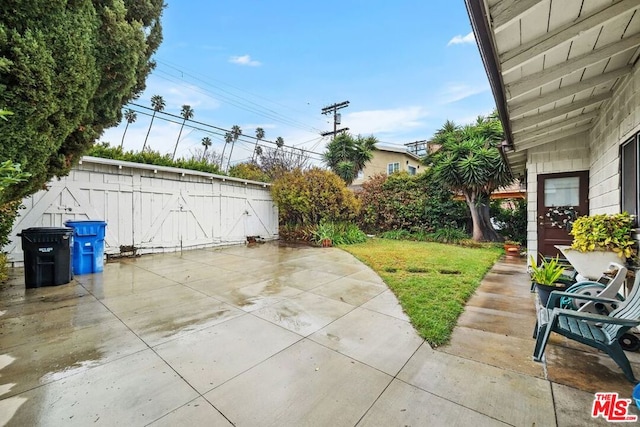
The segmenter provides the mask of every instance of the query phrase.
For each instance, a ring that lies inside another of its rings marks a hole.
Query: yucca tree
[[[257,154],[258,145],[261,140],[265,137],[265,132],[263,128],[259,127],[255,129],[256,139],[254,150],[251,161],[254,162],[256,158]]]
[[[124,114],[124,117],[127,123],[124,130],[122,140],[120,145],[120,149],[122,149],[124,143],[125,137],[128,127],[130,124],[135,122],[137,118],[137,113],[130,109],[127,109]]]
[[[357,175],[372,158],[376,143],[378,142],[376,138],[372,136],[366,137],[358,136],[354,138],[351,134],[343,132],[336,136],[327,146],[327,150],[323,155],[323,159],[326,165],[345,181],[347,185],[351,184]]]
[[[489,207],[489,197],[492,192],[513,182],[509,169],[498,148],[503,138],[502,126],[498,118],[493,115],[486,118],[481,117],[473,124],[462,127],[456,126],[447,121],[444,127],[437,131],[434,138],[441,147],[427,158],[425,162],[431,166],[435,182],[463,196],[469,208],[473,223],[473,240],[478,241],[497,241],[501,240],[490,222]]]
[[[224,136],[225,144],[223,147],[222,153],[220,161],[220,170],[222,171],[223,169],[224,155],[226,148],[227,144],[231,143],[233,140],[233,136],[230,132],[226,132]]]
[[[207,150],[212,144],[212,140],[208,137],[203,137],[201,141],[201,143],[204,147],[203,154],[201,158],[201,161],[205,159]]]
[[[158,95],[151,96],[151,103],[153,110],[152,118],[144,142],[142,150],[144,152],[146,147],[149,134],[155,117],[156,113],[164,110],[166,104],[162,96]]]
[[[231,129],[232,143],[227,166],[227,171],[229,168],[231,159],[233,151],[235,144],[242,132],[241,128],[237,125],[233,125]]]
[[[174,160],[176,155],[177,147],[179,143],[181,135],[182,132],[186,121],[191,119],[194,115],[194,111],[191,107],[191,106],[186,104],[182,106],[182,107],[180,115],[183,117],[183,120],[176,143],[174,149],[172,157],[172,160]]]

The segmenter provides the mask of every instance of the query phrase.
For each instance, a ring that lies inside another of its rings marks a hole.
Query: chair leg
[[[539,333],[539,325],[537,319],[536,322],[533,332],[533,338],[536,339]]]
[[[556,324],[554,315],[546,325],[542,325],[542,327],[538,328],[536,342],[533,356],[533,360],[537,362],[542,362],[542,358],[551,332],[554,324]],[[541,335],[542,329],[544,329],[544,333]]]
[[[629,361],[618,341],[615,341],[612,345],[606,348],[607,352],[610,356],[618,365],[622,370],[625,376],[628,380],[634,384],[638,382],[635,377]]]

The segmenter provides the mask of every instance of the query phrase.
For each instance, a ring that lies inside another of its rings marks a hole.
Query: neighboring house
[[[567,243],[571,240],[563,220],[573,216],[574,210],[580,215],[627,211],[635,215],[639,213],[638,187],[640,182],[640,68],[638,59],[640,54],[640,1],[592,0],[588,2],[465,0],[472,25],[506,135],[503,150],[515,175],[526,178],[528,209],[528,250],[530,254],[555,255],[554,245]]]
[[[357,187],[361,186],[368,179],[377,174],[384,173],[389,175],[396,172],[406,172],[411,175],[415,175],[424,171],[424,166],[421,165],[420,157],[414,154],[409,152],[403,147],[383,147],[377,146],[373,153],[372,160],[366,164],[363,170],[358,174],[357,178],[353,181],[352,186]]]

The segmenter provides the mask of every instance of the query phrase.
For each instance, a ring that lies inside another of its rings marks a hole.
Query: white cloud
[[[441,104],[448,104],[456,102],[477,94],[483,93],[489,89],[486,83],[479,85],[471,85],[463,83],[449,83],[440,93],[438,97]]]
[[[458,44],[470,44],[475,43],[475,38],[473,32],[471,32],[464,36],[460,35],[458,35],[454,36],[447,44],[447,46]]]
[[[229,62],[234,64],[246,66],[250,66],[254,67],[262,65],[261,62],[254,60],[251,59],[250,55],[246,54],[248,55],[238,56],[234,56],[229,59]]]
[[[380,133],[391,133],[401,131],[405,131],[411,128],[417,128],[424,125],[423,119],[430,114],[423,107],[415,106],[410,107],[382,110],[375,110],[363,111],[345,114],[345,118],[342,121],[343,125],[350,127],[350,133],[366,135]]]

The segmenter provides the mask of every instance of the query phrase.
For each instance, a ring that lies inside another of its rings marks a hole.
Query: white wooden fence
[[[23,200],[26,209],[22,210],[11,233],[12,242],[3,249],[9,254],[9,262],[19,266],[23,260],[19,231],[31,227],[60,227],[68,220],[102,220],[107,222],[105,245],[105,254],[118,254],[127,246],[135,247],[138,254],[172,251],[245,242],[247,236],[259,236],[267,240],[277,238],[278,230],[278,211],[270,195],[268,184],[227,177],[189,170],[149,165],[85,156],[66,178],[50,181],[47,188]]]

